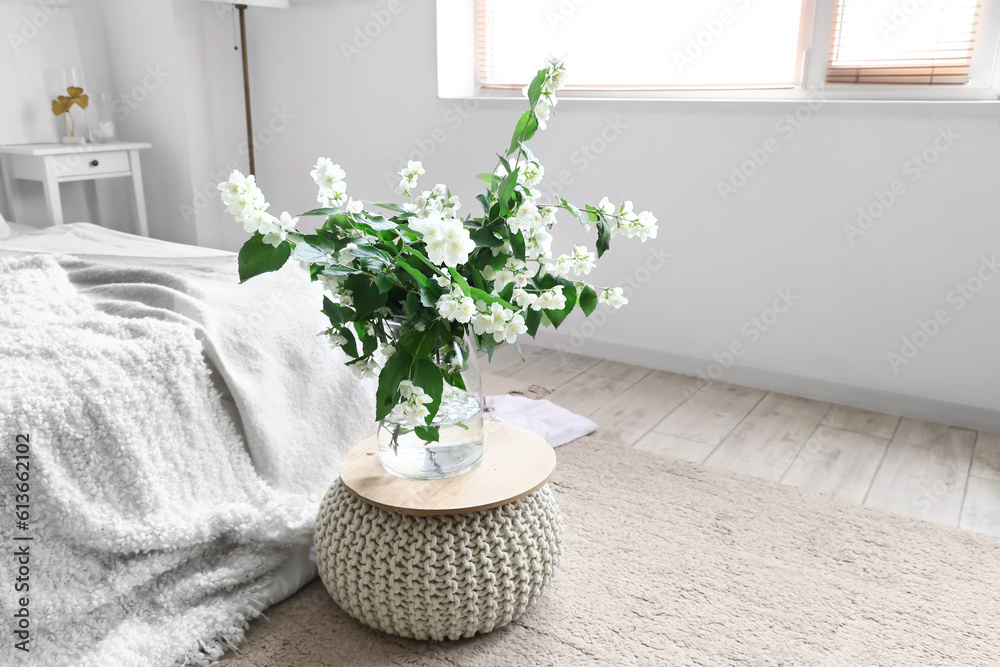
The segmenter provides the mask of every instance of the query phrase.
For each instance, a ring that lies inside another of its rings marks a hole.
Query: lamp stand
[[[249,172],[251,176],[255,173],[254,153],[249,81],[248,64],[246,41],[245,18],[245,11],[248,5],[242,4],[236,4],[235,7],[238,11],[239,15],[240,33],[242,56],[246,117],[249,163]]]

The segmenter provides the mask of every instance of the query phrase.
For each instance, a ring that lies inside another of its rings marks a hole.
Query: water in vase
[[[430,443],[422,441],[411,428],[403,425],[402,407],[398,406],[380,423],[378,432],[379,454],[382,466],[390,473],[408,479],[439,479],[462,474],[471,470],[481,462],[484,450],[483,441],[483,415],[481,394],[446,386],[438,413],[431,425],[439,429],[439,441]]]

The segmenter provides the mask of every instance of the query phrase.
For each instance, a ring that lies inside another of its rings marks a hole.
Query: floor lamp
[[[227,2],[223,0],[200,0],[220,4],[227,4],[233,6],[238,11],[240,39],[240,45],[242,60],[246,121],[249,164],[249,174],[255,174],[255,168],[252,122],[247,48],[246,44],[245,11],[250,6],[273,8],[288,8],[289,4],[288,0],[241,0],[237,2]]]

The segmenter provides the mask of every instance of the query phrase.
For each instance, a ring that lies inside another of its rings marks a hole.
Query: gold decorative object
[[[77,105],[82,109],[86,109],[89,103],[89,98],[80,87],[71,86],[67,88],[68,96],[60,95],[56,99],[52,101],[52,110],[54,115],[58,116],[63,115],[66,128],[68,135],[67,139],[71,138],[76,139],[75,132],[75,120],[72,115],[71,111],[72,105]],[[68,141],[65,143],[83,143],[83,137],[79,137],[80,141]]]

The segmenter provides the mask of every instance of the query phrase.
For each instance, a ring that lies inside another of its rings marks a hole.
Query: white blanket
[[[175,260],[33,256],[0,262],[0,435],[9,446],[0,460],[0,484],[13,481],[13,458],[7,455],[17,433],[31,434],[30,529],[18,534],[32,536],[30,607],[32,615],[31,664],[124,665],[210,663],[241,638],[246,622],[260,611],[251,605],[295,546],[309,543],[318,499],[335,477],[341,454],[374,429],[370,387],[361,387],[319,338],[309,336],[323,329],[317,298],[295,266],[237,287],[234,257]],[[0,611],[8,620],[16,601],[9,567],[0,568]],[[3,623],[0,664],[14,660],[10,623]],[[4,537],[14,512],[12,494],[0,494]],[[228,391],[237,410],[227,412],[223,398]]]

